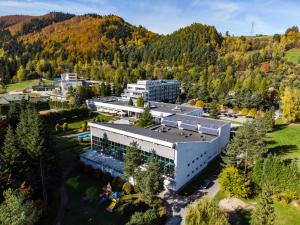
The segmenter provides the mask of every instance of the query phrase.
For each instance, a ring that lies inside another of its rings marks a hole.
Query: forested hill
[[[9,28],[9,27],[22,22],[34,18],[34,16],[18,15],[9,15],[11,16],[6,16],[0,17],[0,29],[2,29]]]
[[[114,15],[103,16],[94,14],[78,16],[61,13],[50,13],[40,17],[0,17],[0,22],[3,26],[0,30],[0,81],[6,83],[41,77],[52,78],[66,71],[73,71],[78,73],[80,77],[84,78],[100,80],[113,83],[121,89],[129,82],[134,82],[138,79],[179,79],[182,83],[182,100],[197,98],[207,102],[217,101],[218,103],[234,107],[265,108],[275,105],[286,86],[300,87],[300,71],[299,67],[300,59],[300,34],[297,27],[288,28],[285,34],[269,36],[250,37],[223,35],[218,32],[215,27],[196,23],[178,30],[168,35],[159,35],[148,30],[141,26],[135,26]]]

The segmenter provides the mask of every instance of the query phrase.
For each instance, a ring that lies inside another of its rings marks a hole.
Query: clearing
[[[300,49],[298,48],[294,48],[292,49],[288,50],[290,51],[285,52],[285,57],[288,61],[292,62],[297,65],[298,63],[299,65],[300,60],[299,62],[300,58]]]
[[[7,92],[16,91],[21,91],[27,88],[31,88],[34,85],[38,85],[39,81],[38,79],[33,79],[35,80],[28,80],[16,83],[10,84],[7,85],[7,90],[6,90]],[[44,83],[47,85],[49,85],[53,82],[49,80],[47,80]]]
[[[274,132],[273,131],[270,135],[269,141],[270,145],[269,149],[271,153],[278,155],[286,159],[295,159],[300,169],[300,124],[291,124],[289,125],[277,125]]]

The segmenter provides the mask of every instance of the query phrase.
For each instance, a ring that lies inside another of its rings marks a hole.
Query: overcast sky
[[[152,31],[163,34],[167,34],[194,22],[214,25],[220,32],[224,33],[228,30],[230,34],[241,35],[250,35],[252,23],[254,24],[254,34],[266,34],[283,33],[289,26],[300,24],[300,0],[40,0],[0,0],[0,15],[22,14],[31,15],[41,15],[51,11],[56,11],[67,12],[76,14],[97,13],[102,15],[113,14],[123,17],[127,21],[135,25],[141,25]]]

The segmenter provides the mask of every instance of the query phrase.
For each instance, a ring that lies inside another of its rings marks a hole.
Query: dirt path
[[[65,186],[65,182],[66,180],[74,169],[75,167],[75,163],[73,163],[69,168],[64,171],[61,186],[59,191],[60,193],[60,200],[61,198],[60,205],[57,215],[54,221],[53,225],[61,225],[65,215],[65,213],[68,207],[69,203],[69,199],[66,187]]]

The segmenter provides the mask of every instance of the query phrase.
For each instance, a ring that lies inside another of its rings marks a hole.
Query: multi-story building
[[[143,96],[142,97],[145,102],[148,101],[154,101],[171,102],[175,102],[179,94],[180,84],[180,82],[176,80],[138,80],[136,84],[128,84],[126,89],[122,95],[123,100],[128,100],[131,98],[135,101],[139,96]]]
[[[61,74],[61,82],[60,80],[61,92],[63,96],[66,96],[67,94],[68,88],[71,87],[75,89],[76,88],[79,86],[82,86],[82,81],[80,80],[78,80],[77,73],[63,73],[65,74]]]
[[[145,164],[151,154],[155,154],[163,166],[165,178],[165,184],[167,188],[177,191],[180,189],[204,169],[215,158],[219,155],[229,141],[230,133],[230,122],[223,121],[181,114],[174,114],[161,119],[161,124],[152,126],[147,128],[142,128],[124,124],[104,123],[99,123],[95,122],[89,123],[91,130],[91,150],[81,155],[81,160],[85,163],[109,172],[114,176],[122,176],[124,164],[124,156],[126,152],[126,148],[133,142],[137,142],[141,149],[141,153]]]

